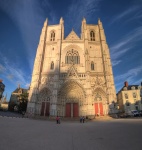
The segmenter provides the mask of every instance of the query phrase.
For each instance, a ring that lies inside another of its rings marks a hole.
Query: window
[[[91,70],[94,70],[94,62],[92,60],[91,65]]]
[[[52,71],[54,68],[54,62],[52,60],[50,68]]]
[[[51,33],[50,41],[55,41],[55,32],[53,30]]]
[[[123,94],[125,95],[125,99],[128,99],[128,94],[127,93]]]
[[[130,106],[130,103],[127,99],[126,104],[126,106]]]
[[[133,93],[133,98],[136,98],[136,93]]]
[[[95,34],[92,30],[90,33],[90,39],[91,41],[95,41]]]
[[[72,50],[67,51],[67,53],[65,57],[65,63],[68,64],[80,64],[80,57],[78,51],[72,49]]]

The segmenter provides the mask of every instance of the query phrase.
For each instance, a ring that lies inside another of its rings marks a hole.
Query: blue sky
[[[120,90],[123,85],[124,81],[128,81],[130,85],[131,84],[140,84],[142,80],[142,0],[121,0],[117,1],[111,0],[0,0],[0,78],[6,86],[4,94],[8,94],[8,101],[12,91],[16,89],[19,83],[23,88],[27,88],[31,80],[32,69],[42,27],[44,22],[47,17],[50,24],[58,24],[61,16],[64,20],[65,30],[65,36],[67,36],[73,28],[80,37],[81,22],[83,17],[85,17],[88,24],[97,24],[98,18],[100,18],[103,23],[107,40],[108,45],[110,49],[111,58],[112,62],[116,91]]]

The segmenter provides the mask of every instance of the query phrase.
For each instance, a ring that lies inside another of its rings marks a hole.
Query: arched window
[[[90,33],[90,39],[91,41],[95,41],[95,34],[92,30]]]
[[[55,41],[55,32],[53,30],[51,33],[50,41]]]
[[[80,64],[80,57],[78,51],[72,49],[72,50],[67,51],[67,53],[65,57],[65,63],[68,64]]]
[[[91,70],[94,70],[94,62],[92,60],[91,65]]]
[[[54,62],[52,60],[50,68],[52,71],[54,68]]]

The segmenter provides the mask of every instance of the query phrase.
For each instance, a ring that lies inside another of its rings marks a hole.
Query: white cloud
[[[3,63],[3,66],[6,66],[2,68],[4,68],[3,71],[4,76],[10,81],[14,83],[13,84],[17,83],[17,82],[24,86],[25,87],[28,83],[29,85],[29,78],[26,78],[25,73],[26,72],[23,72],[19,67],[18,69],[17,65],[11,62],[9,62],[9,61],[4,55],[3,57],[1,53],[0,55]],[[0,66],[2,66],[1,64]]]
[[[118,22],[123,19],[125,19],[123,22],[123,23],[128,20],[129,17],[127,16],[131,14],[131,19],[132,17],[136,18],[134,17],[136,12],[137,12],[138,8],[139,9],[141,8],[138,6],[134,6],[132,7],[131,7],[128,9],[122,12],[122,13],[115,16],[114,17],[111,21],[110,24],[117,22]],[[125,18],[126,16],[127,18],[128,19]]]
[[[79,1],[74,0],[70,6],[67,11],[68,12],[66,16],[65,15],[65,20],[67,17],[67,21],[66,24],[67,24],[67,28],[69,28],[69,29],[73,27],[74,28],[77,30],[79,30],[81,23],[81,19],[82,21],[83,17],[87,17],[89,21],[91,18],[93,14],[93,17],[95,13],[93,13],[99,9],[99,2],[102,0],[77,0]]]
[[[121,81],[126,81],[126,80],[130,82],[133,82],[133,80],[142,70],[142,66],[138,66],[138,67],[130,69],[129,71],[125,73],[115,77],[115,81],[118,81],[116,82]]]
[[[122,55],[123,55],[134,47],[136,43],[142,40],[142,27],[139,27],[135,29],[126,35],[118,41],[117,42],[110,46],[111,54],[112,62],[113,66],[117,65],[121,62],[123,61],[120,60]]]

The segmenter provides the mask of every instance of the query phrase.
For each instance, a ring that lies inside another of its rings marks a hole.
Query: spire
[[[82,22],[85,23],[86,23],[86,20],[84,16]]]
[[[48,18],[47,17],[44,23],[44,26],[47,26],[48,22]]]
[[[63,24],[64,22],[63,18],[61,16],[60,20],[60,24]]]
[[[18,89],[20,89],[20,84],[18,84]]]
[[[102,23],[101,22],[99,17],[98,20],[98,24]]]
[[[99,17],[98,22],[98,24],[101,30],[102,28],[103,30],[103,26],[101,21]]]

